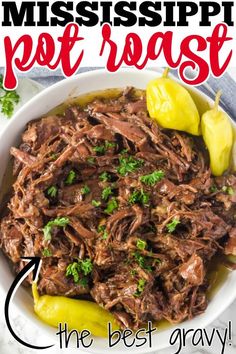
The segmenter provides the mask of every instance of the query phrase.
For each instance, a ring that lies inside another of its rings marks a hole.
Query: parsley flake
[[[68,185],[71,185],[74,181],[76,177],[76,174],[74,170],[71,170],[67,176],[66,181],[65,179],[65,183]]]
[[[99,234],[100,233],[101,234],[101,238],[104,240],[106,240],[108,237],[108,232],[106,230],[106,226],[104,225],[99,225],[97,230]]]
[[[223,192],[227,193],[227,194],[232,196],[233,194],[234,196],[234,189],[230,186],[223,186],[222,189]]]
[[[88,284],[88,279],[86,277],[82,277],[84,278],[79,279],[78,284],[84,287],[86,287]]]
[[[99,233],[103,232],[106,228],[106,226],[104,225],[99,225],[97,229],[98,233]]]
[[[88,275],[92,272],[93,268],[93,265],[90,258],[88,258],[84,260],[79,260],[68,265],[66,269],[66,276],[72,276],[75,284],[79,284],[83,286],[86,286],[88,282],[87,278],[85,277]]]
[[[140,177],[140,181],[145,184],[150,186],[154,186],[157,182],[161,181],[161,179],[163,179],[165,175],[163,171],[161,170],[157,170],[150,174],[145,175]]]
[[[116,147],[116,144],[112,142],[106,141],[105,142],[103,145],[96,146],[92,149],[97,153],[102,154],[104,154],[108,149]]]
[[[11,91],[6,90],[3,85],[3,77],[4,76],[0,75],[0,97],[1,113],[2,113],[8,118],[10,118],[13,114],[15,106],[16,105],[18,104],[20,100],[20,96],[18,94],[15,90]]]
[[[82,187],[81,190],[81,194],[84,195],[91,193],[90,192],[90,188],[86,185]]]
[[[110,181],[111,177],[111,176],[108,172],[104,171],[99,177],[99,179],[103,182],[105,182]]]
[[[113,194],[112,189],[109,185],[108,187],[104,188],[102,192],[102,199],[106,201],[109,197],[109,196]]]
[[[94,151],[97,153],[104,154],[105,152],[105,146],[103,145],[99,145],[101,146],[96,146],[93,148],[93,152]]]
[[[125,157],[123,156],[119,158],[119,168],[118,166],[117,171],[121,176],[125,176],[129,173],[133,172],[139,168],[143,165],[144,161],[140,159],[136,159],[132,156]]]
[[[52,186],[48,188],[47,191],[47,195],[49,195],[49,196],[54,198],[55,196],[56,198],[57,192],[57,187],[56,186]]]
[[[140,252],[137,251],[133,253],[133,256],[135,260],[141,268],[146,270],[151,273],[152,269],[151,265],[148,264],[148,258],[141,255]]]
[[[103,232],[102,239],[105,240],[108,238],[108,232],[106,230]]]
[[[54,161],[57,159],[59,154],[55,153],[51,153],[50,158]]]
[[[211,193],[216,193],[218,190],[216,186],[214,185],[209,188],[209,189]]]
[[[139,297],[141,295],[144,290],[146,284],[146,280],[144,279],[139,279],[138,281],[136,293],[135,291],[134,295],[135,297]]]
[[[44,248],[42,252],[43,256],[48,257],[52,256],[52,254],[51,250],[47,249],[49,248]]]
[[[129,198],[129,202],[130,204],[134,204],[139,203],[137,204],[147,205],[149,201],[149,195],[146,193],[145,193],[143,189],[139,190],[134,190],[132,194],[131,194]]]
[[[95,158],[93,157],[89,157],[88,156],[87,161],[89,164],[94,164],[95,162]]]
[[[87,259],[80,261],[81,267],[81,269],[85,276],[91,273],[93,268],[93,265],[90,258],[87,258]]]
[[[169,233],[171,233],[175,231],[177,225],[180,224],[180,220],[176,218],[174,218],[171,222],[166,225],[166,227]]]
[[[43,231],[45,240],[51,240],[51,233],[54,226],[60,227],[64,227],[68,225],[70,221],[69,218],[65,217],[59,217],[55,219],[50,221],[44,226]]]
[[[139,239],[138,239],[136,243],[137,248],[140,250],[144,250],[146,248],[147,244],[145,240]]]
[[[112,198],[108,201],[106,209],[104,211],[105,213],[110,214],[115,210],[118,208],[118,203],[114,197]]]
[[[94,207],[99,207],[101,205],[101,201],[93,200],[91,201],[93,202],[91,202]]]

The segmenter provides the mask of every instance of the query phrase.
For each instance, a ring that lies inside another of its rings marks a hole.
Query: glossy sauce
[[[64,102],[50,111],[49,113],[44,116],[51,115],[59,115],[57,114],[63,115],[66,109],[66,108],[70,107],[74,105],[80,106],[82,109],[87,105],[93,101],[97,99],[107,100],[119,98],[118,97],[122,94],[123,90],[121,89],[116,88],[112,88],[110,89],[102,90],[89,93],[81,95],[77,97],[71,98],[69,98]],[[132,92],[133,97],[139,97],[145,95],[145,90],[137,89],[136,89]]]

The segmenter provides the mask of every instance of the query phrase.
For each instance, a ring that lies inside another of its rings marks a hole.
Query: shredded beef
[[[13,265],[14,271],[19,272],[23,267],[21,256],[40,256],[44,261],[39,277],[38,287],[41,294],[60,295],[89,298],[113,313],[122,327],[138,328],[149,320],[157,321],[163,319],[176,323],[200,314],[206,309],[207,303],[206,291],[209,285],[206,275],[213,257],[218,253],[236,255],[236,227],[235,223],[236,177],[233,173],[214,179],[209,168],[209,159],[202,140],[184,133],[160,128],[148,115],[145,96],[137,97],[132,88],[128,88],[115,99],[97,99],[82,107],[68,107],[63,115],[49,116],[29,123],[22,137],[22,142],[18,148],[12,146],[11,153],[14,158],[13,172],[16,178],[8,208],[0,222],[0,246]],[[74,262],[89,260],[92,264],[92,270],[88,272],[82,282],[68,274],[68,267]],[[50,238],[45,237],[45,226],[57,218],[67,218],[66,224],[53,226],[50,230]],[[149,177],[153,173],[159,176],[153,182]],[[26,281],[29,285],[32,280],[29,276]]]

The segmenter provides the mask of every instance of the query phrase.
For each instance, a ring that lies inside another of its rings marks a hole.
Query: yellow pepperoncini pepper
[[[229,118],[227,114],[222,111],[218,109],[221,92],[218,92],[216,96],[215,104],[214,108],[204,113],[202,117],[201,126],[203,138],[208,149],[210,157],[210,165],[212,174],[216,176],[220,176],[228,169],[230,164],[231,152],[233,144],[233,131],[231,123]]]
[[[165,128],[173,129],[187,132],[193,135],[200,135],[200,118],[198,110],[189,92],[185,88],[175,81],[167,77],[169,68],[167,68],[164,72],[163,76],[149,82],[146,90],[147,106],[150,117],[158,122],[159,125]]]
[[[59,323],[67,323],[69,329],[75,329],[79,331],[85,330],[85,329],[95,336],[103,337],[107,337],[107,330],[108,322],[110,322],[113,329],[117,330],[119,328],[112,314],[97,304],[89,301],[73,299],[61,296],[51,296],[47,295],[39,296],[37,288],[37,285],[34,281],[32,285],[32,290],[34,301],[34,311],[42,321],[54,327],[58,327]]]

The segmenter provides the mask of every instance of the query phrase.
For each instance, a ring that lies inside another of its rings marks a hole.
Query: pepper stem
[[[165,69],[162,76],[163,78],[167,78],[170,70],[170,68],[168,67],[166,68]]]
[[[219,90],[216,95],[215,99],[214,108],[215,111],[218,111],[219,104],[222,93],[222,90]]]
[[[32,292],[35,305],[37,303],[39,299],[39,295],[37,287],[37,283],[35,282],[33,282],[32,285]]]

